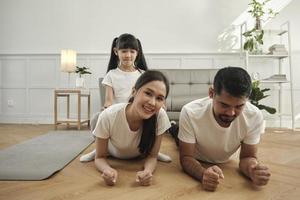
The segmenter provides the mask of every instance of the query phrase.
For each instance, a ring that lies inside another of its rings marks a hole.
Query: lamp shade
[[[76,67],[76,51],[67,49],[68,50],[61,50],[61,71],[66,72],[75,72],[76,69],[75,65]]]

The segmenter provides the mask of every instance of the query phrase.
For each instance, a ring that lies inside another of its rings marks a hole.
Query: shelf
[[[249,58],[268,58],[272,59],[270,58],[275,59],[279,59],[286,58],[290,55],[279,55],[265,54],[256,55],[252,54],[249,54]]]
[[[279,74],[266,78],[263,80],[258,80],[262,83],[269,84],[277,84],[280,86],[284,83],[289,83],[290,87],[290,102],[291,114],[277,114],[280,118],[279,117],[280,123],[280,128],[282,125],[282,116],[291,116],[292,128],[295,129],[295,123],[296,119],[300,119],[300,113],[295,117],[294,99],[293,78],[296,74],[293,74],[293,67],[291,63],[291,53],[290,55],[291,50],[290,29],[290,25],[289,21],[288,21],[280,25],[280,29],[264,29],[264,35],[268,35],[269,37],[273,37],[278,43],[274,43],[267,49],[271,52],[263,52],[263,54],[251,54],[247,51],[242,51],[244,42],[242,32],[244,31],[243,28],[247,31],[247,24],[245,21],[241,26],[240,45],[241,52],[245,52],[245,69],[248,70],[249,64],[253,60],[266,59],[272,59],[279,62],[276,63],[271,64],[277,66]],[[278,103],[278,110],[282,111],[283,107],[282,100],[284,96],[282,92],[283,88],[281,87],[279,88]],[[288,67],[288,71],[286,75],[282,74],[284,66]],[[286,62],[283,65],[282,59],[285,59]],[[286,79],[288,75],[289,79]],[[286,105],[283,106],[286,107]]]
[[[279,117],[277,116],[286,117],[292,116],[292,114],[286,113],[275,113],[273,114],[269,114],[271,115]]]
[[[268,30],[264,30],[265,36],[267,34],[276,35],[280,36],[288,32],[287,30],[281,30],[267,29]]]
[[[289,81],[285,80],[261,80],[258,82],[263,83],[289,83]]]
[[[267,78],[263,79],[260,80],[261,83],[288,83],[289,81],[288,82],[287,78],[285,74],[275,74]]]

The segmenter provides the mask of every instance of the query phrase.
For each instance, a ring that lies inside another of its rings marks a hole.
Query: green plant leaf
[[[252,32],[250,31],[246,31],[248,32],[244,32],[243,35],[243,36],[247,37],[251,37],[252,36]]]
[[[270,90],[270,88],[259,89],[261,88],[259,86],[260,82],[258,81],[253,81],[252,84],[252,91],[249,97],[249,100],[251,104],[252,104],[261,110],[265,110],[269,113],[272,114],[276,113],[276,109],[265,105],[259,104],[259,101],[262,99],[266,98],[271,95],[266,95],[263,93]]]
[[[264,31],[262,29],[261,32],[258,36],[258,40],[262,40],[264,35]]]
[[[79,74],[80,78],[81,76],[81,75],[86,74],[90,74],[92,73],[87,70],[90,68],[86,67],[82,66],[84,67],[76,66],[76,71],[75,72]]]
[[[250,52],[252,52],[254,48],[254,41],[252,37],[249,41],[249,48]]]
[[[263,105],[258,105],[258,108],[261,110],[265,110],[269,113],[271,114],[275,114],[276,113],[276,109],[275,108]]]
[[[264,88],[266,89],[262,89],[261,92],[271,91],[270,90],[270,88]]]
[[[247,40],[244,44],[244,50],[249,50],[250,48],[250,40]]]

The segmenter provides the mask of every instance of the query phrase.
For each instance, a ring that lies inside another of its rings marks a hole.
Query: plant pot
[[[262,54],[263,51],[262,46],[259,42],[255,41],[254,43],[254,47],[252,52],[250,53],[258,55]]]
[[[266,125],[266,120],[263,120],[262,131],[261,129],[261,134],[264,134],[265,133]]]
[[[77,77],[76,80],[76,88],[84,88],[85,86],[85,79],[81,77]]]

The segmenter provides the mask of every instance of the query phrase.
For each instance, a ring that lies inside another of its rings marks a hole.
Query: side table
[[[74,123],[77,124],[77,129],[80,130],[82,124],[87,123],[88,127],[90,127],[90,92],[85,90],[77,89],[55,89],[54,92],[54,120],[55,130],[59,124],[66,123],[68,127],[70,123]],[[58,119],[58,100],[60,97],[67,98],[67,115],[65,119]],[[72,95],[77,95],[77,118],[73,119],[70,118],[70,96]],[[81,116],[81,101],[83,97],[87,97],[87,119],[82,119]]]

